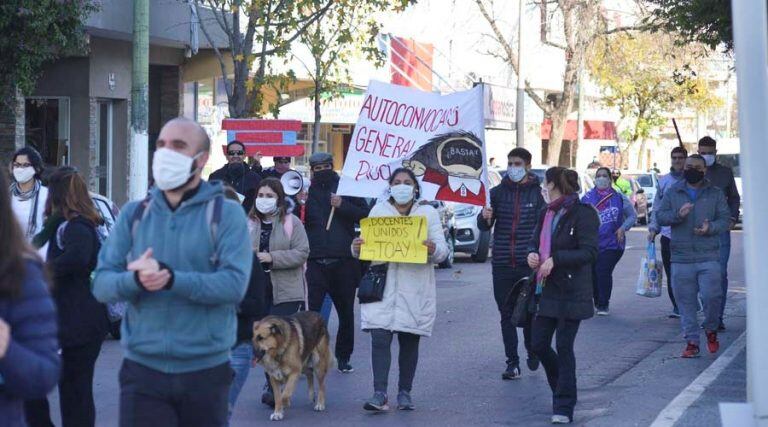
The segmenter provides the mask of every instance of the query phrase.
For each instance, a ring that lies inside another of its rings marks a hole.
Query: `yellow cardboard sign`
[[[360,257],[363,260],[425,264],[427,260],[427,248],[423,243],[427,238],[427,220],[425,216],[395,216],[393,217],[373,217],[365,218],[360,221],[361,231],[361,236],[364,241],[361,247]]]

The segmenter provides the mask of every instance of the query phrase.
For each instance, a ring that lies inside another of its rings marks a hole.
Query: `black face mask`
[[[335,171],[329,169],[325,170],[318,171],[313,173],[313,180],[321,184],[331,182],[336,175]]]
[[[684,177],[687,183],[693,185],[697,184],[703,180],[705,173],[702,171],[695,169],[684,169]]]
[[[227,169],[229,174],[233,177],[236,178],[242,177],[245,173],[246,165],[243,163],[233,163],[229,164]]]

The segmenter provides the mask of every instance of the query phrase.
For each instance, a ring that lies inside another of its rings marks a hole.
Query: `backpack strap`
[[[286,214],[285,218],[283,222],[283,228],[285,233],[289,240],[291,239],[293,231],[294,226],[292,216],[291,214]]]
[[[217,241],[218,227],[221,221],[223,205],[224,199],[222,195],[219,195],[210,200],[207,204],[206,209],[206,221],[209,226],[209,231],[211,236],[211,240],[213,244],[213,253],[210,259],[212,265],[217,266],[219,261],[218,248]]]
[[[149,211],[148,207],[151,203],[152,199],[149,193],[139,204],[134,211],[131,220],[131,234],[132,240],[134,240],[137,232],[139,223],[144,219]]]

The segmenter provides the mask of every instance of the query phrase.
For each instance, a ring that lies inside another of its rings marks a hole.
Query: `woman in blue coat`
[[[56,313],[43,272],[41,263],[31,247],[27,243],[23,233],[12,212],[10,195],[3,190],[0,194],[0,247],[0,421],[6,426],[25,426],[23,400],[43,398],[56,384],[59,378],[60,362],[58,355]],[[0,188],[5,188],[9,185],[4,174],[0,172]]]

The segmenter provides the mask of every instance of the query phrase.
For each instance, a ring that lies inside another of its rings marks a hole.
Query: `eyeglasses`
[[[228,155],[233,156],[242,156],[246,153],[244,151],[240,150],[236,151],[228,151]]]

